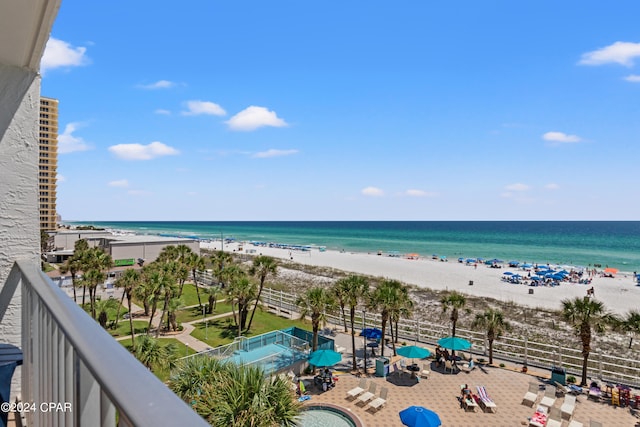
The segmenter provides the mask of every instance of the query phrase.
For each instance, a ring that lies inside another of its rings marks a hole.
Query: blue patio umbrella
[[[399,414],[401,420],[404,425],[410,427],[438,427],[442,425],[441,421],[437,413],[420,406],[411,406],[401,411]]]
[[[404,357],[414,359],[422,359],[427,357],[431,354],[429,350],[418,346],[410,345],[411,346],[406,346],[398,348],[397,351],[398,354]]]
[[[317,367],[327,367],[332,366],[338,363],[342,360],[342,355],[332,350],[317,350],[311,354],[308,360],[309,364],[313,365]]]
[[[382,338],[382,330],[377,328],[365,328],[361,330],[360,336],[363,336],[368,339],[378,339]]]
[[[506,271],[502,274],[505,275],[509,276],[507,275],[513,275],[513,273],[508,271]]]
[[[438,340],[438,345],[446,349],[455,350],[453,351],[461,350],[465,350],[471,348],[471,342],[465,339],[457,337],[446,337]]]

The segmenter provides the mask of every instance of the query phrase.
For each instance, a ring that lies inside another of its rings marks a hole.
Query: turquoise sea
[[[640,271],[640,221],[366,221],[360,222],[356,221],[208,222],[170,221],[148,222],[82,222],[67,222],[70,225],[89,225],[144,234],[177,236],[207,239],[233,238],[243,241],[258,241],[305,245],[325,246],[330,249],[358,252],[381,252],[417,253],[423,256],[446,256],[453,261],[460,257],[472,257],[495,258],[525,262],[581,266],[599,265],[613,267],[629,272]]]

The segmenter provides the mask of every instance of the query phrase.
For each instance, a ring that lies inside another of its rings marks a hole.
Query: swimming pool
[[[305,407],[302,412],[299,419],[298,424],[301,427],[360,427],[363,425],[356,416],[336,406],[328,404],[324,404],[320,405],[310,405]]]

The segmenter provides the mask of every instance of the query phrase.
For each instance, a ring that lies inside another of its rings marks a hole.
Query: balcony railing
[[[156,426],[166,425],[207,426],[206,422],[131,355],[62,291],[52,284],[40,270],[30,262],[16,261],[4,287],[11,290],[10,298],[17,287],[21,286],[22,304],[22,346],[23,354],[21,399],[23,404],[34,404],[37,410],[41,404],[60,403],[71,410],[29,412],[25,414],[29,426]],[[0,308],[0,323],[5,312]]]

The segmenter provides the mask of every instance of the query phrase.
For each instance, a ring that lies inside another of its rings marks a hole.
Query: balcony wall
[[[0,287],[4,287],[10,270],[15,260],[21,259],[39,266],[38,168],[38,145],[37,124],[39,111],[40,79],[36,73],[23,68],[0,63]],[[21,296],[19,288],[12,296],[0,290],[0,306],[6,306],[6,311],[0,324],[0,335],[2,341],[21,347]],[[18,368],[13,378],[12,394],[20,393],[21,369]]]

